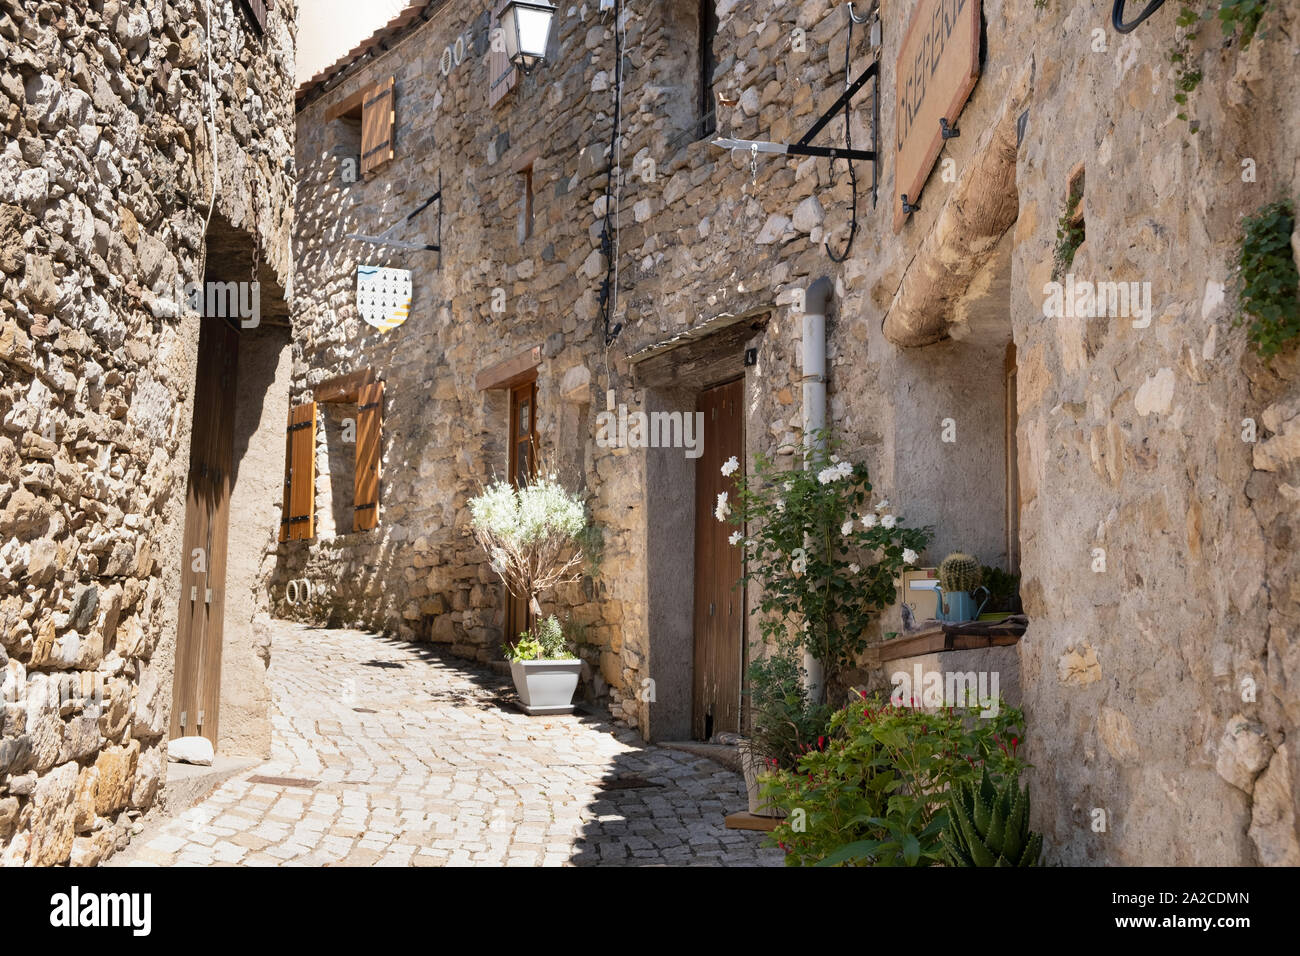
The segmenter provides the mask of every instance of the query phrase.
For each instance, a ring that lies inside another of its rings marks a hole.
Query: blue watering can
[[[938,609],[937,616],[939,620],[955,623],[977,620],[991,597],[988,587],[978,586],[972,592],[958,591],[945,593],[940,585],[936,584],[935,588],[938,598]],[[980,591],[984,591],[984,600],[976,606],[976,596]]]

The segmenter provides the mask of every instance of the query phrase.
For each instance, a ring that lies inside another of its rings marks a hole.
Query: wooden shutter
[[[380,488],[381,430],[383,403],[383,382],[362,385],[358,390],[358,411],[356,441],[356,459],[354,477],[354,531],[368,530],[378,526],[379,492]]]
[[[504,98],[517,84],[517,70],[509,61],[502,44],[492,41],[489,52],[489,81],[488,102],[490,107],[494,106]],[[499,25],[500,15],[508,0],[498,0],[494,7],[490,25],[490,39]]]
[[[394,79],[391,75],[388,79],[368,89],[363,99],[362,119],[361,173],[364,177],[394,158],[393,133],[395,120],[394,91]]]
[[[315,437],[316,403],[307,403],[290,409],[287,427],[285,485],[280,540],[307,540],[314,537],[315,461]]]
[[[241,4],[257,28],[259,33],[265,33],[266,28],[267,14],[272,5],[272,0],[240,0]]]

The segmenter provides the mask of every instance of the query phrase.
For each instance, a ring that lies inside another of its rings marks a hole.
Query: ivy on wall
[[[1300,335],[1300,277],[1291,246],[1291,236],[1295,228],[1295,208],[1289,200],[1271,202],[1243,220],[1243,232],[1238,253],[1235,286],[1237,309],[1234,327],[1248,323],[1248,339],[1259,354],[1266,359],[1275,355]]]
[[[1246,49],[1254,38],[1270,0],[1183,0],[1176,22],[1175,40],[1168,57],[1175,67],[1174,98],[1180,107],[1177,118],[1188,121],[1186,109],[1190,96],[1203,80],[1203,72],[1193,60],[1191,48],[1198,35],[1197,28],[1201,21],[1218,19],[1224,38],[1238,38],[1240,50]]]

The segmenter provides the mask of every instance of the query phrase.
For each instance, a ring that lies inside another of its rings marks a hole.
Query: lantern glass
[[[503,11],[502,18],[503,37],[508,59],[527,74],[545,59],[551,26],[556,8],[543,0],[512,0]]]

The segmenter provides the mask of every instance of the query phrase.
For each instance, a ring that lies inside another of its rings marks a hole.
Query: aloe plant
[[[1028,790],[1020,790],[1017,776],[1007,777],[999,787],[991,783],[986,767],[978,784],[963,782],[950,789],[948,811],[949,824],[941,835],[949,863],[954,866],[1005,866],[1025,867],[1037,865],[1041,856],[1042,836],[1029,830],[1028,826],[1030,805]]]

